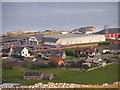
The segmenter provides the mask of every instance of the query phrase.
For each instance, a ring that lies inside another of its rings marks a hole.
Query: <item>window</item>
[[[113,34],[111,34],[111,37],[113,37]]]

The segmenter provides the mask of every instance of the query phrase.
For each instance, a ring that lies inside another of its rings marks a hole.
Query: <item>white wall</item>
[[[28,53],[28,49],[24,48],[21,52],[21,56],[28,57],[31,55]]]

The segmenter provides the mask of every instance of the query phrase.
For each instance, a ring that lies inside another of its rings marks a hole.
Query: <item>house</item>
[[[26,57],[30,57],[30,55],[28,49],[24,47],[16,47],[13,51],[13,55],[23,56]]]
[[[116,39],[120,38],[119,36],[120,34],[120,28],[106,28],[102,30],[97,32],[97,34],[102,34],[106,35],[106,38],[109,39]]]
[[[58,64],[59,65],[63,65],[64,63],[64,59],[63,61],[62,57],[58,56],[50,56],[48,63],[49,62],[53,62]]]
[[[88,57],[85,61],[88,63],[92,63],[99,64],[103,61],[102,60],[101,58],[90,58]]]
[[[108,46],[110,50],[110,52],[116,53],[120,52],[120,43],[116,44],[109,44],[109,46]]]
[[[75,55],[79,55],[78,56],[81,54],[86,54],[90,56],[94,56],[100,53],[98,52],[97,52],[96,48],[92,47],[85,47],[81,48],[75,48],[74,51]]]
[[[10,48],[5,49],[7,48],[2,48],[1,51],[1,55],[5,54],[9,56],[11,56],[13,51],[13,50],[14,49]]]
[[[78,34],[89,34],[93,33],[93,30],[97,28],[96,27],[92,27],[91,25],[91,27],[89,26],[87,27],[83,27],[76,29],[75,28],[72,32],[71,30],[71,33]]]
[[[43,73],[39,72],[25,72],[23,76],[23,79],[28,80],[51,80],[55,78],[55,76],[56,75]]]
[[[58,56],[62,58],[63,59],[67,58],[66,57],[66,55],[65,51],[61,50],[50,50],[48,51],[42,52],[38,54],[38,57],[49,59],[51,55],[52,56]]]
[[[88,65],[89,68],[91,66],[91,63],[87,62],[84,62],[84,63],[81,64],[84,65]]]
[[[37,34],[33,36],[30,36],[28,39],[29,44],[30,43],[39,44],[39,42],[43,41],[42,40],[43,35],[44,36],[43,34]]]

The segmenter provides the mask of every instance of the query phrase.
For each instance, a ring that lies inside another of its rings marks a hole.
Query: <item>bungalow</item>
[[[42,41],[42,39],[43,35],[44,36],[43,34],[37,34],[33,36],[31,36],[28,38],[28,42],[31,43],[40,44],[38,43]]]
[[[86,54],[90,56],[93,56],[101,54],[95,49],[97,48],[91,47],[84,47],[82,48],[76,48],[74,49],[74,53],[79,56],[81,54]]]
[[[108,46],[110,50],[110,52],[116,53],[120,52],[120,44],[119,43],[117,44],[111,44]]]
[[[101,58],[90,58],[88,57],[85,61],[88,63],[92,63],[99,64],[103,61],[102,60]]]
[[[62,57],[58,56],[50,56],[48,63],[49,62],[53,62],[58,64],[59,65],[63,65],[64,63],[64,59],[63,61]]]
[[[13,55],[23,56],[26,57],[30,57],[30,55],[28,49],[24,47],[16,47],[13,51]]]
[[[65,51],[59,50],[50,50],[48,51],[43,52],[39,53],[38,52],[38,57],[49,59],[51,55],[52,56],[58,56],[63,58],[61,59],[65,59],[66,58],[66,54]]]
[[[10,48],[5,49],[7,48],[2,48],[1,51],[1,55],[4,56],[4,55],[11,56],[13,50],[14,49]]]
[[[28,80],[51,80],[55,78],[55,76],[56,75],[43,73],[39,72],[25,72],[23,76],[23,79]]]

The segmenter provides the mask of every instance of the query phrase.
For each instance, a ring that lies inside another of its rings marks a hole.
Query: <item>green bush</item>
[[[88,65],[82,65],[82,68],[85,69],[89,69]]]
[[[88,55],[86,54],[80,54],[80,57],[88,57]]]
[[[11,69],[13,69],[13,66],[2,66],[2,69],[6,70]]]
[[[47,64],[32,64],[31,67],[31,69],[37,69],[44,68],[48,68],[50,66]]]
[[[71,63],[70,66],[72,68],[81,68],[83,66],[79,63]]]
[[[4,54],[2,54],[2,57],[8,57],[10,55]]]
[[[74,50],[72,49],[64,49],[66,54],[66,55],[70,56],[74,56]]]
[[[98,45],[108,45],[114,43],[114,41],[108,41],[104,42],[98,43]]]
[[[57,63],[53,62],[50,62],[48,63],[49,67],[57,67]]]
[[[107,62],[105,63],[111,63],[111,60],[109,60],[105,58],[106,59],[102,59]]]

